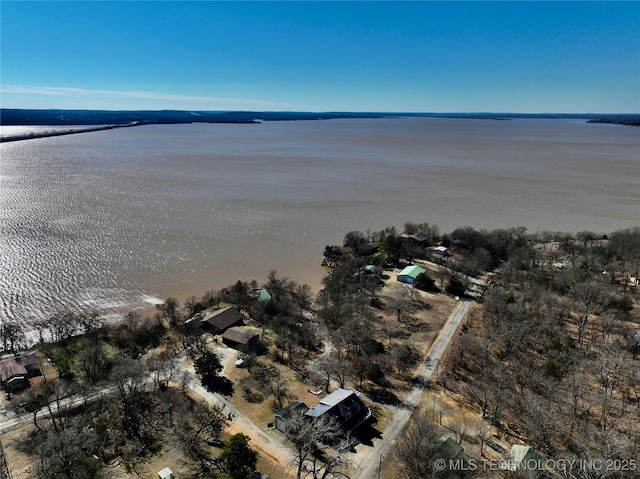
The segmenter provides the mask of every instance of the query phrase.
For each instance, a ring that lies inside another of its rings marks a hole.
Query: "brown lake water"
[[[57,310],[97,308],[112,315],[130,308],[141,308],[170,295],[180,300],[228,285],[239,279],[264,282],[270,269],[318,290],[324,271],[319,264],[325,244],[340,244],[346,232],[395,226],[401,230],[405,221],[436,223],[444,233],[461,226],[490,229],[524,226],[531,232],[546,230],[608,232],[640,224],[640,128],[594,124],[578,120],[517,119],[509,121],[415,118],[273,122],[251,125],[207,124],[146,126],[2,144],[0,150],[0,317],[24,320],[46,316]]]

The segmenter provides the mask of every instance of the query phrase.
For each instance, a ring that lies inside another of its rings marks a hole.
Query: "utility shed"
[[[169,467],[165,467],[165,468],[158,472],[158,478],[161,479],[175,479],[175,478],[172,471]]]
[[[419,274],[426,272],[426,269],[416,265],[412,265],[404,268],[397,276],[397,281],[409,284],[412,284]]]
[[[272,297],[269,293],[264,287],[260,292],[258,297],[258,301],[267,304],[271,301]]]
[[[544,458],[530,447],[525,445],[513,445],[510,451],[506,456],[507,469],[513,471],[518,471],[521,476],[527,479],[532,479],[536,477],[543,468]]]
[[[304,414],[309,408],[305,403],[301,401],[296,401],[285,408],[279,411],[275,415],[275,427],[283,433],[286,434],[287,430],[287,417],[294,413],[297,410],[301,410]]]
[[[463,448],[454,440],[449,436],[445,434],[442,434],[435,437],[434,442],[436,445],[436,449],[439,454],[446,457],[450,459],[456,458],[458,456],[463,452]]]

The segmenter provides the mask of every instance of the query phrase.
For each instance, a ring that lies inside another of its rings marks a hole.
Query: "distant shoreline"
[[[18,110],[0,109],[1,124],[5,126],[50,126],[54,127],[75,126],[87,127],[67,130],[36,132],[0,137],[0,143],[20,141],[101,131],[145,125],[206,123],[257,124],[268,121],[324,120],[329,119],[368,119],[417,117],[426,118],[469,119],[496,120],[500,121],[518,119],[581,119],[588,123],[613,124],[627,126],[640,126],[640,115],[636,115],[552,114],[443,113],[360,113],[340,112],[318,113],[296,112],[191,112],[180,111],[144,112],[119,112],[60,110]]]
[[[42,138],[61,136],[83,133],[101,131],[137,126],[137,122],[134,123],[118,125],[104,125],[71,130],[50,131],[40,132],[32,132],[25,134],[4,137],[0,137],[0,143],[19,141]],[[55,125],[46,125],[50,127]]]
[[[282,111],[181,111],[177,110],[153,111],[54,110],[13,109],[1,108],[0,113],[0,123],[4,126],[86,126],[88,130],[78,130],[62,133],[24,135],[20,139],[61,135],[139,125],[164,124],[221,123],[244,124],[255,124],[264,121],[325,120],[332,119],[368,119],[423,118],[472,119],[495,120],[534,119],[568,119],[583,120],[589,123],[605,123],[635,126],[640,126],[640,114],[552,113],[538,113],[478,112],[466,113],[444,112],[440,113],[410,112],[310,112]]]

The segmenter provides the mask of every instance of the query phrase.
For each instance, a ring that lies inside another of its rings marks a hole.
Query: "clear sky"
[[[1,40],[0,63],[1,107],[10,108],[248,110],[436,112],[513,112],[640,113],[640,2],[345,2],[166,2],[162,1],[130,2],[11,2],[0,2]]]

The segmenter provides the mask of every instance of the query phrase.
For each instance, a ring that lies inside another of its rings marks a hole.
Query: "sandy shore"
[[[86,128],[70,130],[49,131],[41,132],[31,132],[27,134],[11,136],[4,136],[0,137],[0,143],[9,142],[28,140],[42,138],[62,136],[91,132],[110,130],[121,128],[136,126],[137,122],[119,125],[110,125],[90,126]],[[58,127],[56,124],[51,127]]]

